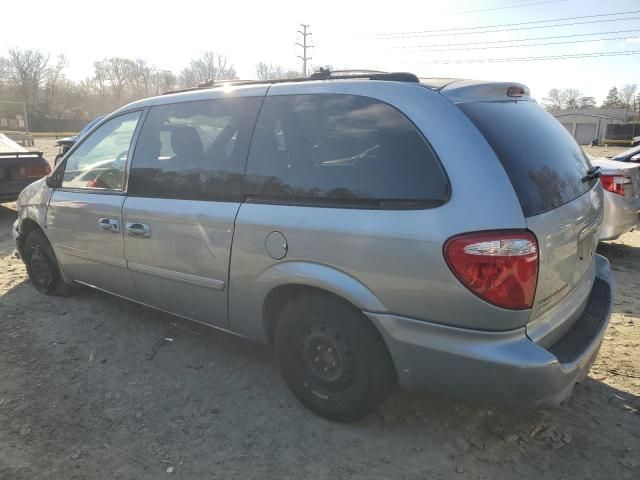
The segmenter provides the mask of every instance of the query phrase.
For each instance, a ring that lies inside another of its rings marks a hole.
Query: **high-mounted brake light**
[[[624,185],[630,185],[632,182],[630,177],[619,176],[613,175],[606,175],[600,174],[600,180],[604,189],[613,193],[618,194],[624,196],[625,192]]]
[[[508,88],[507,92],[507,96],[512,97],[521,97],[525,95],[525,90],[523,87],[519,86],[512,86]]]
[[[444,249],[445,260],[454,274],[469,290],[482,299],[499,307],[516,310],[528,309],[532,306],[536,288],[538,269],[538,247],[536,237],[529,231],[496,231],[467,234],[454,237],[446,242]]]

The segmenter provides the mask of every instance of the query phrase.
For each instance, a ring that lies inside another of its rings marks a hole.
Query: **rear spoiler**
[[[518,100],[531,101],[529,88],[522,84],[515,82],[496,82],[465,80],[461,80],[451,82],[438,91],[455,103],[462,103],[484,101],[511,101]]]
[[[15,158],[13,159],[28,158],[39,157],[44,159],[43,152],[28,151],[26,152],[0,152],[0,158]]]

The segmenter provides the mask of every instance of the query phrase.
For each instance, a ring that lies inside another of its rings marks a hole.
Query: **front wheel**
[[[24,259],[28,275],[31,282],[37,290],[43,293],[51,295],[65,296],[69,295],[71,291],[71,287],[65,283],[61,276],[56,259],[50,244],[42,231],[36,229],[28,233],[24,245]]]
[[[276,351],[281,371],[288,386],[301,403],[322,417],[336,421],[353,421],[366,417],[384,402],[395,382],[395,373],[391,359],[381,336],[370,321],[359,311],[346,302],[329,294],[310,293],[301,295],[290,301],[281,313],[276,329]]]

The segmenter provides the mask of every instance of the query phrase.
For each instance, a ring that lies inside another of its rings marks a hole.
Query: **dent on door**
[[[125,252],[127,263],[142,301],[163,310],[201,322],[224,327],[227,323],[227,304],[226,287],[234,219],[239,204],[128,197],[123,212],[126,227]]]

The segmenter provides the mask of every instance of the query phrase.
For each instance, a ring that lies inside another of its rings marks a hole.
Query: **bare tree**
[[[58,88],[63,76],[62,71],[67,65],[67,58],[63,55],[58,55],[56,64],[49,67],[46,72],[45,77],[45,82],[44,91],[45,95],[44,102],[43,115],[48,116],[52,114],[58,118],[60,117],[61,111],[54,112],[54,105],[58,91]]]
[[[128,73],[128,82],[132,91],[130,92],[132,96],[137,98],[149,96],[151,89],[151,76],[155,67],[149,67],[145,59],[137,59],[131,63]]]
[[[24,101],[33,109],[38,102],[39,93],[49,61],[49,56],[38,51],[29,49],[25,50],[16,48],[9,50],[9,55],[7,60],[9,67],[9,79],[19,90]]]
[[[261,62],[256,65],[256,75],[259,80],[268,80],[281,79],[294,78],[302,76],[299,72],[292,70],[285,70],[281,65],[268,64],[264,62]]]
[[[118,57],[112,57],[106,60],[103,60],[106,76],[111,86],[116,102],[120,102],[124,99],[125,89],[131,78],[131,73],[134,68],[134,62],[129,59]]]
[[[193,59],[183,71],[180,79],[172,72],[148,64],[146,60],[115,57],[95,61],[93,74],[79,83],[66,79],[64,73],[67,63],[65,56],[50,59],[49,55],[33,50],[13,49],[6,58],[0,56],[0,98],[10,100],[23,98],[28,102],[31,125],[57,125],[48,119],[73,119],[86,120],[115,109],[128,102],[174,89],[178,85],[191,86],[209,79],[222,80],[236,78],[236,72],[228,57],[207,52],[197,59]],[[291,75],[283,69],[278,68],[278,75]]]
[[[188,66],[180,73],[180,84],[184,87],[192,87],[202,82],[210,80],[217,81],[237,78],[235,69],[226,56],[222,55],[217,55],[210,51],[206,51],[199,59],[192,60]]]
[[[561,104],[563,108],[571,110],[579,108],[579,100],[582,94],[578,89],[572,88],[568,88],[561,90],[560,95]]]
[[[167,70],[160,70],[154,69],[151,74],[150,79],[150,91],[151,95],[159,95],[167,91],[171,90],[175,88],[177,84],[177,78],[171,71]]]
[[[637,89],[637,84],[624,84],[619,90],[619,97],[622,104],[624,108],[631,109],[633,108],[635,94]]]
[[[543,98],[543,101],[546,108],[559,110],[562,109],[563,105],[561,95],[561,91],[555,88],[548,91],[547,97]]]
[[[98,95],[100,97],[104,99],[109,95],[109,87],[107,73],[107,67],[104,61],[95,61],[94,64],[94,75],[92,79],[87,80],[88,86],[91,90],[95,91]]]
[[[269,64],[261,62],[256,65],[256,75],[259,80],[266,80],[277,79],[282,78],[283,70],[281,66],[277,65]]]
[[[596,101],[594,97],[590,96],[583,96],[578,99],[578,108],[581,109],[595,108],[596,106]]]
[[[8,85],[9,77],[9,66],[7,61],[4,57],[0,56],[0,99],[3,95],[3,92]]]
[[[0,82],[6,81],[9,77],[9,66],[8,61],[4,57],[0,57]]]

